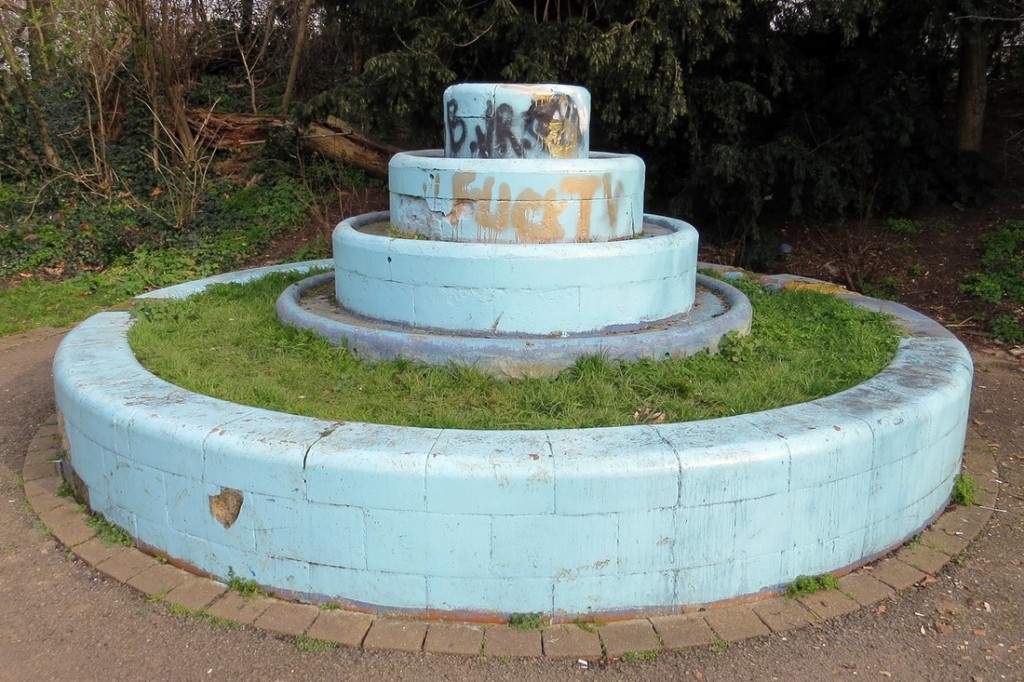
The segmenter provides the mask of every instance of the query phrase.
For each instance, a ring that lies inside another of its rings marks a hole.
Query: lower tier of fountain
[[[554,375],[573,364],[580,356],[597,355],[613,360],[664,359],[686,357],[702,351],[715,352],[722,338],[730,332],[745,334],[750,330],[752,311],[749,301],[739,290],[717,279],[697,274],[695,303],[687,313],[646,325],[607,330],[600,333],[544,336],[454,333],[443,330],[415,328],[366,319],[339,307],[333,293],[336,272],[329,272],[305,279],[287,288],[277,300],[277,314],[282,322],[313,331],[337,346],[344,346],[352,354],[369,361],[403,358],[427,364],[442,365],[452,363],[469,366],[491,374],[516,378]]]
[[[873,558],[915,535],[945,507],[961,461],[973,367],[966,348],[940,325],[898,304],[841,294],[855,305],[892,313],[908,331],[889,367],[856,387],[809,403],[710,421],[592,429],[533,431],[474,431],[335,422],[238,405],[188,391],[157,378],[139,364],[127,343],[130,313],[109,311],[93,316],[68,333],[57,352],[54,368],[56,396],[66,441],[65,473],[86,495],[89,506],[129,532],[143,548],[212,576],[251,578],[278,594],[376,611],[439,617],[503,618],[514,612],[541,612],[558,619],[668,612],[776,591],[799,576],[843,571]],[[146,294],[146,298],[189,296],[214,282],[252,280],[273,268],[203,280]],[[786,277],[761,278],[771,286],[789,285]],[[304,269],[324,262],[276,269]]]

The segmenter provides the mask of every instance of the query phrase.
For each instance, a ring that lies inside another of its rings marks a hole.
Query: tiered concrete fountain
[[[576,86],[456,85],[445,91],[446,147],[441,150],[397,154],[390,163],[391,212],[346,219],[333,233],[335,272],[295,285],[277,305],[283,321],[315,330],[366,359],[405,357],[431,363],[460,362],[493,372],[514,375],[553,373],[570,365],[581,355],[602,354],[614,359],[679,357],[714,347],[727,332],[747,333],[752,313],[748,302],[735,288],[697,274],[697,231],[684,221],[643,214],[644,163],[637,156],[589,152],[590,93]],[[334,297],[305,295],[326,283],[334,282]]]
[[[943,509],[960,465],[973,366],[965,348],[941,326],[897,304],[839,294],[856,305],[892,312],[909,332],[889,367],[860,386],[810,403],[705,422],[541,431],[470,431],[331,422],[228,403],[172,386],[141,368],[127,344],[128,312],[101,312],[68,334],[57,355],[53,374],[68,448],[67,473],[87,493],[90,506],[130,532],[143,547],[223,579],[230,571],[297,598],[439,617],[502,618],[513,612],[543,612],[557,618],[670,611],[770,592],[801,575],[840,571],[865,562],[914,535]],[[350,219],[335,230],[335,272],[285,291],[278,309],[289,321],[306,324],[368,358],[402,355],[430,362],[466,362],[509,375],[552,372],[590,351],[621,358],[678,356],[715,343],[726,329],[745,330],[744,299],[696,275],[696,233],[683,222],[642,215],[642,165],[636,157],[592,154],[587,151],[588,95],[564,86],[460,86],[446,94],[446,151],[399,155],[392,165],[392,212]],[[306,269],[331,263],[315,262],[225,275],[145,294],[149,297],[189,297],[214,281],[246,281],[276,269]],[[316,284],[333,282],[338,306],[314,303]],[[768,286],[786,287],[798,277],[761,278]]]

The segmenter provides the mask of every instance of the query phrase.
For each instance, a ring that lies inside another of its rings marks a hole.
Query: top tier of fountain
[[[452,85],[444,93],[445,149],[396,154],[389,171],[391,220],[395,230],[439,240],[492,243],[560,243],[606,241],[638,236],[643,228],[644,163],[634,155],[593,153],[589,152],[590,95],[583,87],[563,85],[467,84]]]
[[[445,156],[453,158],[514,158],[559,159],[588,158],[589,146],[590,94],[585,88],[569,85],[462,84],[449,87],[443,95],[445,117]]]

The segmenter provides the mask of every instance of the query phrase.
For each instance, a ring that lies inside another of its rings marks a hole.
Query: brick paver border
[[[42,425],[28,447],[22,472],[25,496],[47,531],[87,565],[142,592],[149,600],[183,608],[188,612],[218,616],[283,636],[303,636],[352,647],[460,655],[509,656],[585,659],[641,658],[654,652],[695,647],[779,634],[841,616],[892,597],[938,572],[979,534],[991,516],[999,489],[990,472],[995,468],[994,457],[977,434],[969,429],[963,468],[975,476],[981,507],[950,506],[930,527],[911,542],[879,560],[843,576],[839,589],[793,600],[771,596],[751,604],[714,607],[694,613],[643,618],[606,624],[552,624],[540,632],[519,632],[505,625],[460,624],[406,620],[310,606],[263,596],[246,599],[223,584],[194,575],[135,548],[104,544],[87,520],[87,511],[68,496],[61,475],[62,450],[56,417]]]

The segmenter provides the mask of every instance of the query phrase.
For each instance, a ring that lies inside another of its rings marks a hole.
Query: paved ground
[[[69,679],[358,679],[362,680],[475,679],[515,680],[597,678],[601,679],[806,680],[835,679],[954,680],[1024,680],[1024,365],[1013,357],[978,352],[972,426],[983,442],[977,449],[994,457],[983,482],[1000,491],[990,518],[973,545],[924,583],[837,618],[807,618],[808,613],[848,610],[847,603],[808,602],[795,611],[781,604],[773,611],[759,606],[759,618],[710,614],[701,621],[714,627],[715,639],[739,639],[745,628],[769,633],[752,639],[659,653],[654,660],[600,662],[592,655],[586,670],[575,661],[494,656],[489,658],[370,650],[376,641],[423,643],[424,625],[379,623],[366,634],[362,649],[348,647],[303,653],[290,638],[248,628],[223,629],[189,616],[172,615],[164,602],[153,601],[67,552],[43,527],[54,524],[76,545],[91,532],[61,511],[61,502],[42,486],[48,466],[41,454],[52,438],[42,426],[53,414],[50,362],[60,334],[55,330],[38,330],[25,335],[0,338],[0,680]],[[110,574],[122,571],[139,587],[162,596],[170,567],[148,564],[139,571],[125,555],[105,557],[102,544],[88,539],[75,549]],[[304,609],[288,609],[259,603],[245,607],[258,624],[288,632],[324,615]],[[546,651],[592,649],[596,636],[574,627],[544,632]],[[628,632],[629,625],[605,625],[599,632],[611,652],[616,638],[645,637],[647,631]],[[245,619],[227,596],[214,605],[236,619]],[[900,582],[889,566],[875,568],[880,584]],[[22,477],[32,480],[26,487],[46,523],[33,513],[23,494]],[[443,648],[450,630],[431,626],[434,645]],[[917,564],[936,558],[920,549]],[[341,640],[345,628],[323,632]],[[798,629],[786,629],[805,620],[815,621]],[[451,641],[467,637],[462,630]]]

